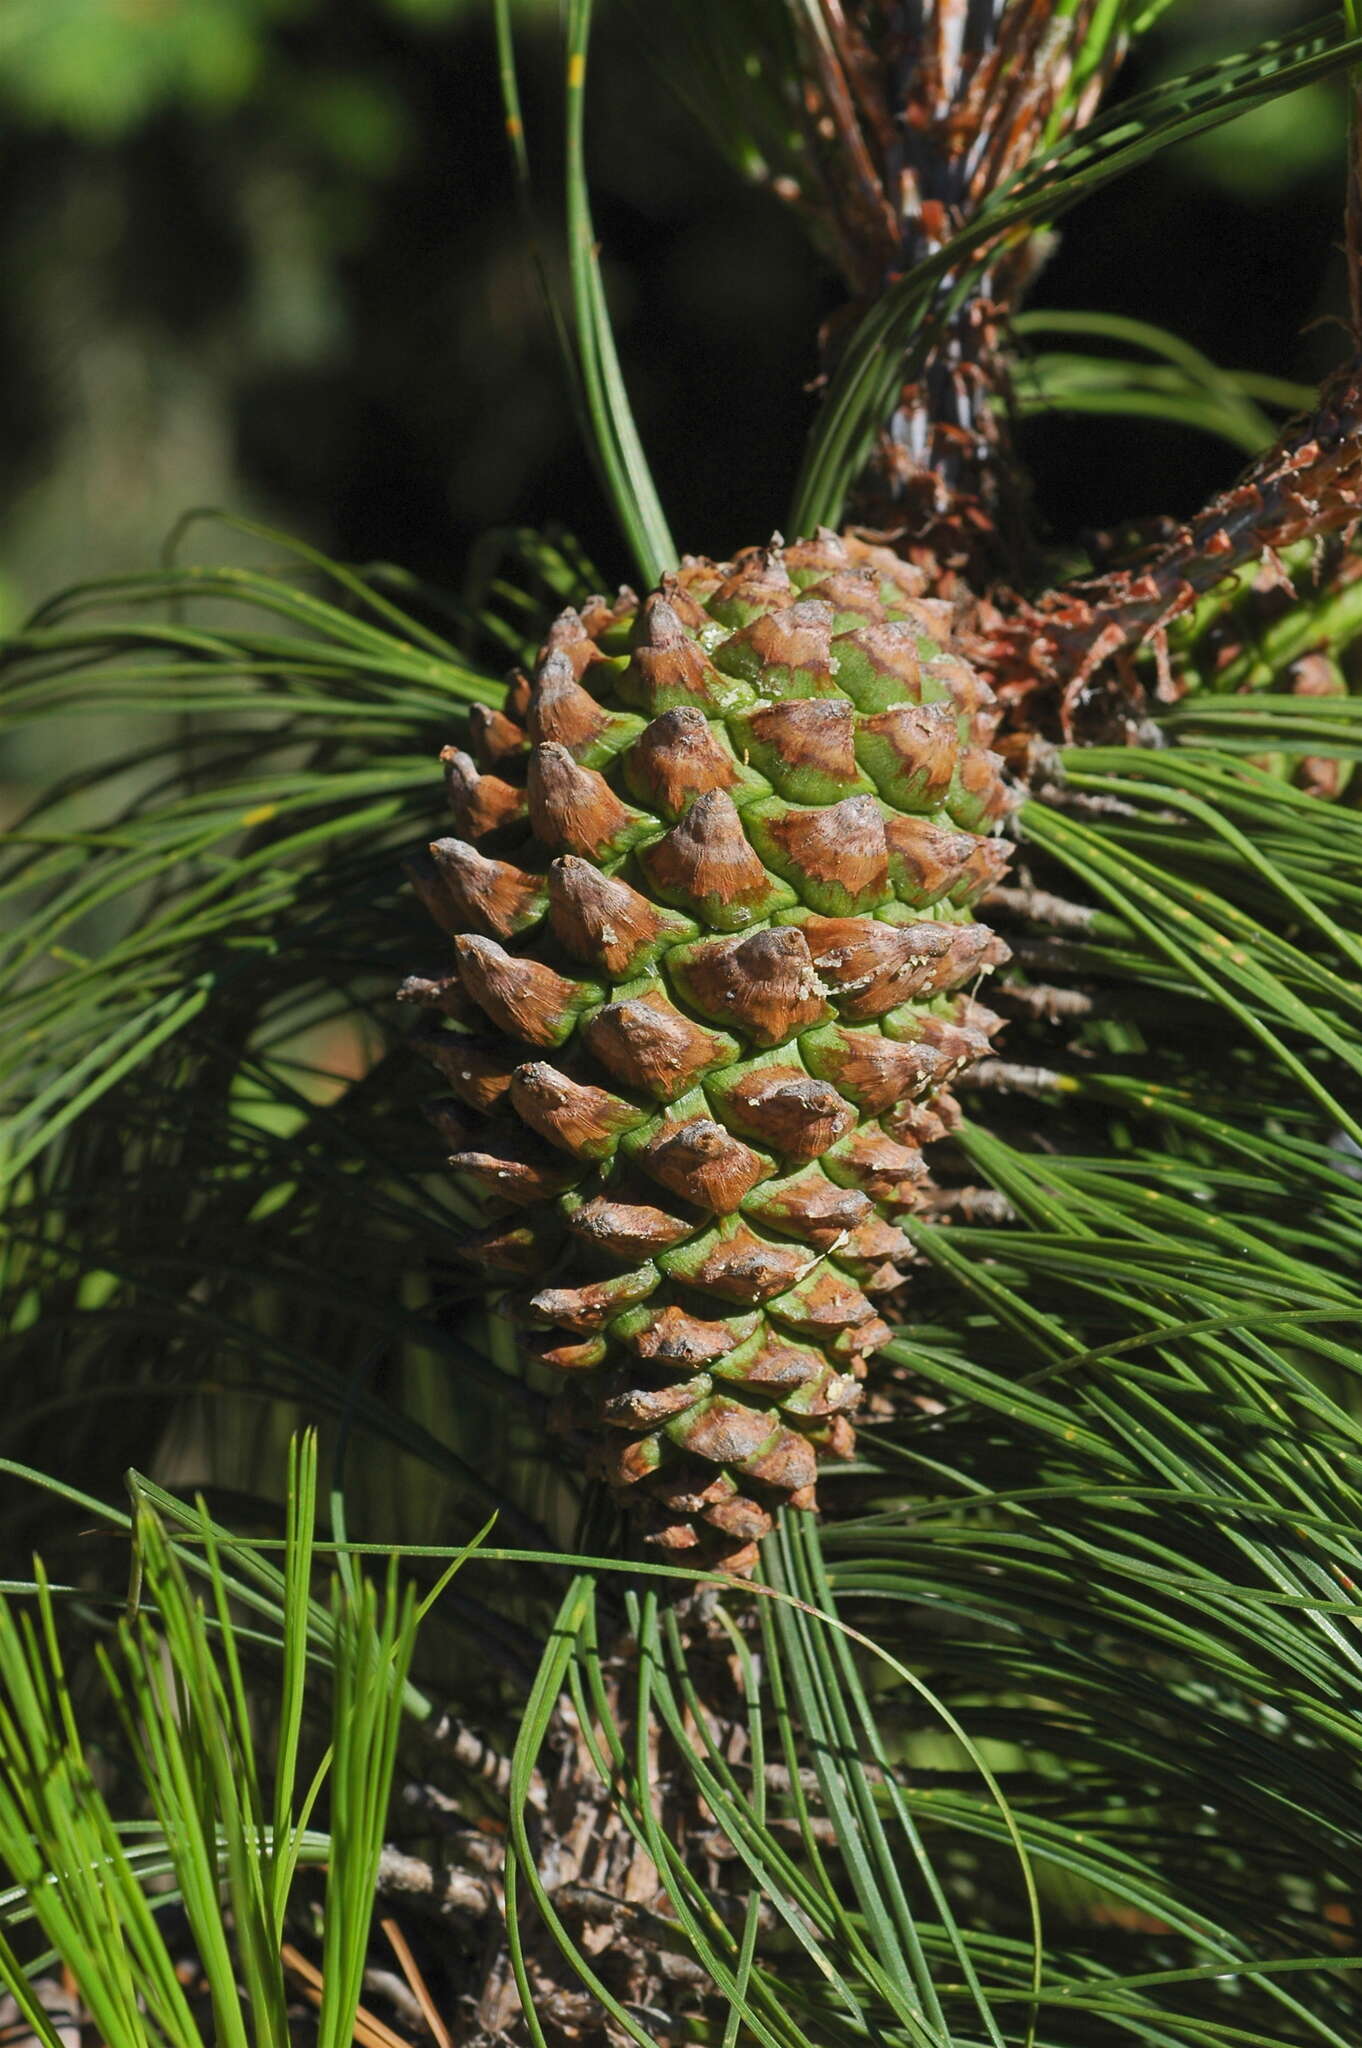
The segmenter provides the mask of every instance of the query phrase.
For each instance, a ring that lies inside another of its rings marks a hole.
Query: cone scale
[[[998,833],[1010,809],[989,689],[951,647],[952,607],[922,596],[918,573],[883,548],[823,531],[813,541],[748,550],[726,564],[690,558],[648,598],[593,599],[555,621],[532,677],[514,680],[504,709],[472,717],[466,746],[442,754],[455,830],[410,867],[412,883],[454,951],[438,977],[411,977],[400,994],[429,1013],[417,1041],[452,1093],[431,1109],[455,1172],[483,1200],[488,1221],[459,1251],[501,1282],[528,1349],[565,1378],[558,1418],[655,1546],[698,1564],[747,1571],[779,1505],[814,1507],[819,1456],[849,1456],[867,1362],[889,1335],[874,1298],[901,1285],[912,1245],[897,1225],[929,1185],[924,1147],[954,1124],[950,1080],[987,1052],[997,1021],[972,992],[1007,951],[971,910],[1008,864]]]

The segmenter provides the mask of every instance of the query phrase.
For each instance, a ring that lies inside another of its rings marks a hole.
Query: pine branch
[[[1302,542],[1317,545],[1336,533],[1350,539],[1362,512],[1362,367],[1356,359],[1341,367],[1324,386],[1314,414],[1292,421],[1274,446],[1135,568],[1058,589],[1002,618],[995,612],[979,626],[978,652],[1016,723],[1032,731],[1057,731],[1067,738],[1136,730],[1146,711],[1145,694],[1134,673],[1133,657],[1151,645],[1161,664],[1159,695],[1171,701],[1179,695],[1167,666],[1167,632],[1171,624],[1248,565],[1292,588],[1281,555]]]
[[[1122,59],[1125,36],[1110,24],[1095,31],[1100,9],[1089,0],[1069,11],[1048,0],[970,9],[962,21],[953,8],[822,2],[819,32],[810,29],[808,153],[822,170],[824,200],[853,302],[825,336],[825,369],[832,371],[848,328],[892,284],[967,230],[989,198],[1036,158],[1046,140],[1088,118]],[[1018,577],[1027,562],[1022,479],[1011,445],[1009,387],[1005,355],[1008,320],[1031,280],[1044,239],[1034,228],[1001,244],[944,326],[923,369],[905,382],[846,507],[849,522],[895,536],[902,551],[975,586],[1002,572]]]

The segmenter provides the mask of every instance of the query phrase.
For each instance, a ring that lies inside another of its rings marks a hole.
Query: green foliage
[[[114,708],[155,721],[150,744],[52,790],[15,834],[0,885],[16,916],[0,967],[11,1124],[4,1275],[7,1384],[42,1389],[6,1422],[25,1507],[55,1419],[73,1472],[145,1458],[146,1421],[195,1396],[250,1443],[248,1403],[330,1421],[339,1576],[328,1603],[312,1593],[314,1451],[297,1453],[283,1564],[146,1478],[123,1517],[71,1482],[45,1495],[135,1538],[142,1586],[101,1666],[155,1820],[117,1822],[87,1764],[59,1646],[60,1614],[103,1614],[100,1592],[48,1586],[0,1614],[0,1853],[15,1873],[8,1920],[31,1914],[75,1975],[109,2048],[199,2038],[161,1938],[147,1881],[170,1877],[213,1991],[218,2036],[272,2040],[284,2040],[278,1944],[297,1866],[327,1860],[324,2041],[350,2039],[402,1708],[429,1740],[453,1672],[464,1707],[484,1660],[435,1656],[412,1677],[415,1601],[361,1580],[344,1509],[379,1506],[427,1570],[467,1555],[439,1538],[490,1506],[514,1549],[484,1552],[497,1609],[464,1609],[479,1646],[529,1682],[480,1694],[515,1753],[494,1801],[507,1830],[507,1934],[536,2044],[534,1943],[543,1929],[630,2040],[655,2038],[560,1910],[539,1857],[542,1780],[569,1702],[597,1797],[656,1868],[666,1906],[650,1932],[713,1992],[693,2037],[782,2048],[1348,2047],[1355,2042],[1362,1664],[1355,1638],[1362,1434],[1356,1246],[1362,1222],[1362,817],[1305,796],[1255,755],[1358,757],[1352,698],[1281,698],[1262,688],[1294,654],[1354,637],[1358,583],[1306,592],[1208,689],[1160,711],[1162,748],[1068,750],[1020,815],[1019,981],[1005,1068],[970,1102],[959,1149],[1007,1223],[913,1223],[921,1264],[888,1360],[895,1399],[865,1430],[825,1526],[787,1516],[754,1588],[709,1588],[689,1611],[661,1598],[688,1574],[611,1555],[617,1535],[543,1453],[541,1396],[499,1321],[447,1259],[462,1205],[433,1172],[410,1049],[391,1046],[388,991],[429,945],[398,888],[400,854],[430,831],[432,759],[461,707],[499,694],[484,670],[534,646],[549,608],[593,579],[571,544],[499,536],[476,565],[465,601],[305,553],[264,570],[180,567],[65,592],[10,641],[0,677],[14,725]],[[1124,167],[1357,58],[1334,22],[1156,92],[1055,146],[969,237],[891,292],[852,343],[809,451],[798,523],[834,514],[885,389],[931,345],[940,276],[965,292],[980,234],[1055,215]],[[581,409],[632,551],[649,575],[671,556],[611,339],[582,161],[588,9],[567,18],[571,337]],[[1036,382],[1054,398],[1183,420],[1258,447],[1291,390],[1223,373],[1158,329],[1078,316],[1068,326],[1155,358],[1042,357]],[[773,68],[757,64],[746,156],[775,161],[781,118]],[[262,1754],[246,1647],[280,1660],[272,1753]],[[304,1787],[309,1686],[330,1682],[333,1750]],[[703,1801],[705,1845],[668,1832],[667,1800]],[[40,2040],[54,2039],[9,1948],[0,1962]],[[788,28],[788,9],[750,7],[742,33]],[[1049,988],[1078,999],[1067,1035],[1046,1018]],[[1188,646],[1236,595],[1222,592],[1184,628]],[[712,1610],[727,1651],[717,1679],[702,1618]],[[1097,9],[1093,49],[1122,13]]]
[[[1041,2040],[1081,2040],[1048,2001],[1157,2040],[1217,2040],[1214,1977],[1232,1960],[1266,2041],[1346,2039],[1320,1916],[1349,1886],[1350,1839],[1327,1792],[1344,1756],[1352,1659],[1335,1655],[1354,1560],[1355,1360],[1344,1335],[1359,1311],[1350,1259],[1362,1194],[1330,1134],[1356,1131],[1359,823],[1223,752],[1181,745],[1164,752],[1072,752],[1062,785],[1023,814],[1023,837],[1047,880],[1094,907],[1088,931],[1066,942],[1065,977],[1110,996],[1051,1091],[1040,1152],[1020,1119],[970,1123],[964,1141],[977,1171],[1017,1208],[1013,1229],[918,1228],[933,1278],[892,1356],[945,1410],[871,1432],[820,1561],[811,1530],[787,1531],[776,1584],[823,1610],[835,1598],[880,1645],[896,1642],[904,1608],[917,1617],[912,1663],[865,1691],[837,1645],[780,1606],[767,1615],[761,1683],[747,1703],[804,1804],[753,1820],[753,1786],[679,1743],[687,1661],[664,1616],[645,1604],[635,1622],[651,1658],[642,1716],[659,1715],[796,1947],[793,1960],[754,1917],[731,1929],[680,1854],[662,1857],[680,1933],[761,2038],[946,2040],[1007,2037],[1034,1967],[1024,1871],[1035,1869],[1046,1926]],[[14,1370],[50,1340],[52,1307],[69,1301],[65,1375],[83,1403],[115,1396],[139,1353],[165,1384],[182,1341],[255,1386],[298,1393],[477,1490],[459,1447],[364,1393],[353,1372],[376,1340],[452,1343],[402,1300],[420,1245],[435,1259],[451,1222],[394,1142],[413,1106],[392,1060],[328,1101],[311,1100],[294,1046],[300,1021],[337,1013],[412,958],[389,891],[399,844],[428,814],[425,764],[447,704],[488,684],[412,628],[378,623],[379,585],[352,584],[337,608],[294,579],[188,573],[143,584],[71,599],[14,645],[10,676],[55,716],[81,699],[89,675],[155,709],[173,692],[204,707],[193,780],[141,793],[116,829],[35,835],[11,878],[39,891],[16,948],[11,1001],[53,1063],[13,1188]],[[81,957],[22,974],[87,906],[150,890],[155,913],[130,919],[99,973]],[[90,1160],[122,1159],[159,1102],[158,1155],[181,1225],[167,1248],[161,1204],[132,1209],[125,1180],[92,1194]],[[562,1683],[593,1686],[589,1587],[568,1642],[559,1634],[524,1725],[526,1772]],[[239,588],[263,609],[232,629],[146,619],[147,599],[170,588],[189,607]],[[291,749],[289,797],[266,862],[239,836],[242,813],[276,797],[270,751]],[[283,1330],[270,1310],[323,1262],[332,1276],[316,1333]],[[602,1770],[623,1772],[640,1838],[660,1849],[635,1752],[611,1760],[608,1724]],[[230,1594],[285,1605],[274,1567],[233,1558]],[[235,1771],[245,1802],[233,1838],[261,1839],[264,1793]],[[156,1040],[162,1005],[188,980],[200,1001]],[[1141,1832],[1152,1799],[1180,1817],[1161,1848]],[[203,1526],[146,1488],[160,1526],[188,1535]],[[235,1079],[186,1092],[227,1041]],[[319,1002],[318,964],[353,961]],[[233,1878],[249,1926],[251,1863]],[[1191,1811],[1214,1780],[1214,1827]],[[1254,1765],[1276,1727],[1274,1777]],[[1122,1933],[1121,1913],[1170,1931]],[[515,1867],[534,1892],[525,1836]],[[172,1756],[146,1766],[173,1783]]]
[[[925,1265],[889,1362],[904,1379],[900,1417],[868,1428],[825,1535],[795,1521],[770,1553],[771,1594],[726,1593],[745,1746],[734,1753],[674,1612],[641,1596],[630,1615],[639,1658],[623,1695],[604,1666],[599,1564],[574,1586],[524,1714],[508,1804],[512,1892],[547,1916],[576,1968],[598,1981],[533,1863],[532,1775],[564,1687],[671,1902],[665,1940],[697,1960],[729,2006],[731,2035],[781,2043],[1021,2041],[1076,2048],[1125,2039],[1174,2044],[1348,2042],[1356,2007],[1328,1919],[1353,1895],[1356,1842],[1336,1785],[1354,1769],[1357,1661],[1350,1647],[1359,1433],[1355,1243],[1362,1216],[1356,1079],[1362,1068],[1362,823],[1184,728],[1195,714],[1173,706],[1165,751],[1076,749],[1020,821],[1035,880],[1086,909],[1075,931],[1043,940],[1034,969],[1088,993],[1093,1009],[1070,1054],[1056,1059],[1052,1026],[1013,1023],[1009,1055],[1042,1094],[980,1097],[961,1139],[976,1176],[1013,1205],[1010,1227],[914,1225]],[[108,1054],[90,965],[54,962],[40,998],[69,1034],[87,1102],[53,1092],[42,1152],[15,1177],[13,1371],[50,1344],[52,1306],[69,1303],[60,1373],[83,1404],[114,1397],[141,1355],[173,1386],[180,1354],[363,1427],[369,1485],[380,1444],[426,1465],[455,1502],[535,1503],[513,1443],[469,1471],[466,1405],[436,1430],[365,1390],[362,1361],[377,1342],[428,1349],[503,1411],[521,1385],[511,1358],[450,1334],[435,1304],[412,1311],[412,1273],[438,1257],[453,1217],[419,1165],[409,1054],[312,1101],[289,1036],[334,952],[391,980],[413,957],[390,886],[398,845],[430,815],[417,764],[443,732],[438,709],[472,671],[411,676],[413,638],[373,626],[357,679],[338,661],[325,713],[311,707],[318,624],[303,594],[307,656],[288,676],[294,741],[325,748],[297,777],[306,834],[271,866],[283,921],[203,918],[193,849],[177,833],[184,786],[140,794],[124,828],[75,838],[26,927],[36,941],[72,887],[138,844],[162,848],[160,944],[119,971],[129,1029]],[[285,685],[257,649],[256,630],[144,624],[140,586],[130,615],[95,643],[120,689],[179,688],[224,701],[260,668],[258,718]],[[660,1828],[649,1790],[660,1768],[638,1730],[656,1729],[670,1783],[693,1781],[737,1861],[739,1909]],[[92,1195],[89,1160],[120,1157],[160,1101],[160,1153],[183,1227],[167,1249],[161,1206],[139,1210],[124,1182]],[[224,1587],[273,1639],[288,1598],[276,1566],[213,1532]],[[215,816],[235,818],[261,795],[260,731],[200,757]],[[349,745],[378,787],[411,749],[411,789],[371,820],[330,802]],[[182,959],[204,977],[202,1006],[157,1044],[141,1029]],[[516,1608],[537,1615],[559,1545],[535,1542],[518,1554]],[[206,1525],[142,1481],[138,1493],[178,1554]],[[27,638],[13,650],[14,682],[38,674],[53,706],[73,690]],[[1349,700],[1313,700],[1310,747],[1332,744]],[[489,554],[497,635],[525,613]],[[329,1275],[312,1330],[295,1324],[301,1287],[320,1269]],[[236,1081],[185,1095],[228,1039]],[[311,1608],[311,1665],[336,1654],[336,1623]],[[368,584],[327,622],[327,646],[345,646]],[[242,899],[250,869],[229,840],[214,854]],[[183,576],[184,603],[219,602],[217,578]],[[439,1660],[405,1704],[431,1722]],[[291,942],[302,901],[319,934],[303,958]],[[363,986],[350,973],[331,985],[332,1016]],[[547,594],[567,571],[549,550],[538,557]]]
[[[618,361],[602,277],[600,253],[592,222],[585,155],[585,97],[593,0],[572,0],[565,17],[566,111],[566,224],[572,319],[557,306],[545,261],[539,256],[540,282],[559,343],[584,438],[595,461],[633,561],[645,582],[653,583],[678,560],[638,433]],[[513,165],[533,232],[532,188],[515,65],[511,0],[495,0],[503,98]]]
[[[739,1681],[762,1734],[735,1768],[675,1624],[644,1599],[634,1612],[640,1691],[626,1718],[603,1682],[589,1581],[573,1587],[521,1736],[537,1745],[561,1684],[599,1731],[600,1767],[662,1871],[677,1926],[753,2037],[768,2043],[933,2042],[1346,2044],[1357,2031],[1352,1955],[1338,1952],[1337,1917],[1355,1894],[1356,1831],[1337,1787],[1355,1776],[1359,1667],[1351,1636],[1358,1562],[1358,1240],[1362,1187],[1340,1134],[1356,1130],[1359,823],[1208,749],[1069,753],[1063,787],[1022,814],[1040,881],[1092,906],[1087,931],[1065,940],[1064,983],[1091,991],[1096,1009],[1072,1056],[1048,1071],[1011,1048],[1045,1107],[994,1095],[962,1133],[971,1166],[1016,1209],[1010,1228],[911,1226],[929,1266],[890,1357],[905,1375],[896,1419],[866,1429],[824,1534],[789,1517],[767,1560],[775,1587],[807,1605],[760,1604],[763,1660]],[[658,1716],[772,1919],[720,1917],[651,1817],[655,1766],[630,1732]],[[854,1619],[864,1663],[828,1614]],[[762,1757],[784,1760],[778,1788],[765,1784]]]
[[[200,117],[220,116],[241,104],[282,59],[277,33],[317,12],[316,0],[195,0],[145,8],[118,0],[9,0],[0,23],[0,99],[32,123],[67,127],[95,141],[113,140],[167,107],[179,106]],[[469,6],[469,0],[373,0],[374,7],[427,30],[441,25]],[[367,145],[352,124],[360,83],[353,81],[349,108],[336,102],[326,125],[339,144],[362,159]],[[534,7],[540,0],[521,0],[521,6]]]
[[[536,1405],[507,1408],[505,1363],[476,1325],[456,1338],[445,1308],[456,1287],[446,1247],[468,1212],[427,1170],[435,1163],[415,1109],[424,1089],[417,1061],[385,1051],[396,983],[432,952],[429,930],[400,895],[402,855],[428,837],[434,759],[460,706],[500,689],[384,594],[383,582],[296,558],[288,572],[168,571],[58,598],[8,647],[6,696],[14,716],[70,717],[96,673],[103,706],[154,719],[179,711],[179,736],[55,786],[10,836],[3,890],[14,911],[0,968],[8,1014],[5,1291],[10,1365],[45,1391],[15,1422],[42,1435],[59,1416],[70,1456],[108,1487],[144,1449],[144,1431],[171,1391],[241,1387],[244,1477],[262,1391],[379,1431],[433,1465],[470,1505],[504,1498],[483,1462],[461,1449],[476,1423],[490,1444],[525,1434]],[[501,615],[495,577],[482,613],[492,645],[517,647],[523,627]],[[541,1536],[528,1474],[525,1506],[505,1505],[522,1540]],[[535,556],[550,578],[570,573],[547,546]],[[399,1531],[430,1533],[401,1518],[405,1489],[392,1481]],[[380,1399],[368,1384],[381,1361],[387,1392]]]
[[[1020,313],[1011,324],[1021,339],[1038,334],[1080,335],[1139,348],[1156,358],[1152,363],[1137,358],[1045,351],[1019,358],[1012,371],[1013,394],[1022,417],[1054,411],[1144,417],[1184,425],[1221,436],[1247,455],[1259,454],[1274,438],[1276,427],[1264,404],[1293,413],[1311,408],[1316,393],[1310,388],[1267,376],[1223,370],[1185,342],[1149,323],[1108,314]]]
[[[154,1821],[119,1821],[89,1766],[59,1640],[57,1598],[39,1567],[35,1615],[0,1601],[0,1860],[14,1880],[3,1902],[8,1925],[32,1917],[74,1977],[80,1997],[109,2048],[198,2048],[205,2034],[180,1981],[156,1913],[178,1902],[207,1988],[216,2043],[286,2048],[291,2038],[281,1948],[299,1861],[326,1862],[320,2040],[333,2048],[352,2041],[416,1617],[413,1589],[400,1590],[391,1564],[383,1593],[351,1571],[331,1584],[324,1655],[316,1651],[311,1593],[317,1472],[314,1436],[293,1445],[279,1615],[281,1674],[273,1715],[245,1676],[246,1639],[234,1617],[220,1536],[201,1509],[188,1516],[195,1551],[184,1557],[159,1516],[143,1502],[132,1519],[136,1592],[112,1649],[100,1648],[101,1675]],[[323,1666],[331,1692],[331,1741],[309,1783],[298,1776],[310,1658]],[[0,1934],[0,1977],[46,2048],[58,2040],[7,1940]],[[273,1753],[266,1762],[258,1733],[262,1719],[274,1721]],[[329,1829],[310,1825],[320,1798],[330,1805]],[[193,1592],[191,1569],[204,1582],[204,1597]]]
[[[65,124],[96,137],[109,137],[132,126],[166,101],[182,100],[208,114],[232,106],[246,95],[259,75],[264,38],[273,24],[298,9],[292,0],[202,0],[161,10],[153,28],[142,11],[107,0],[13,0],[0,27],[0,90],[32,120]]]

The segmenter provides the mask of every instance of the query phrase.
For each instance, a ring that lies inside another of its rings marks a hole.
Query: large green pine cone
[[[458,1100],[433,1106],[459,1175],[486,1198],[491,1224],[461,1248],[465,1259],[512,1282],[510,1299],[541,1357],[569,1377],[560,1417],[655,1543],[731,1570],[746,1570],[779,1502],[814,1506],[817,1453],[847,1456],[867,1358],[889,1335],[869,1296],[898,1285],[911,1247],[894,1220],[923,1199],[924,1149],[956,1116],[946,1083],[986,1052],[997,1019],[966,993],[1007,951],[969,909],[1008,865],[998,832],[1009,810],[990,690],[951,646],[953,607],[921,597],[918,573],[881,548],[823,531],[811,542],[749,550],[728,564],[689,559],[648,598],[595,599],[556,620],[531,681],[515,679],[504,711],[473,713],[467,747],[443,754],[458,836],[438,839],[411,871],[416,890],[455,946],[452,972],[405,983],[402,995],[434,1011],[420,1044]]]

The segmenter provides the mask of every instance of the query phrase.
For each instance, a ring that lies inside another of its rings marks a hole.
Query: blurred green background
[[[491,524],[563,520],[610,576],[624,566],[574,433],[509,192],[486,0],[0,0],[0,627],[61,583],[145,564],[182,508],[207,502],[266,519],[353,560],[383,556],[455,584],[472,538]],[[817,323],[838,301],[790,218],[717,165],[653,64],[645,1],[602,0],[591,87],[592,163],[624,358],[646,441],[681,544],[716,552],[770,529],[786,499],[809,409]],[[1181,331],[1224,364],[1312,380],[1340,355],[1342,337],[1322,319],[1341,310],[1342,88],[1331,84],[1214,134],[1100,197],[1068,220],[1034,302],[1133,313]],[[1209,437],[1144,423],[1057,419],[1026,426],[1041,521],[1058,537],[1162,510],[1185,510],[1234,473],[1240,457]],[[1126,91],[1294,23],[1311,11],[1276,0],[1179,0],[1124,81]],[[557,12],[552,0],[522,0],[528,113],[551,180],[557,140]],[[16,744],[0,764],[12,800],[48,767]]]

